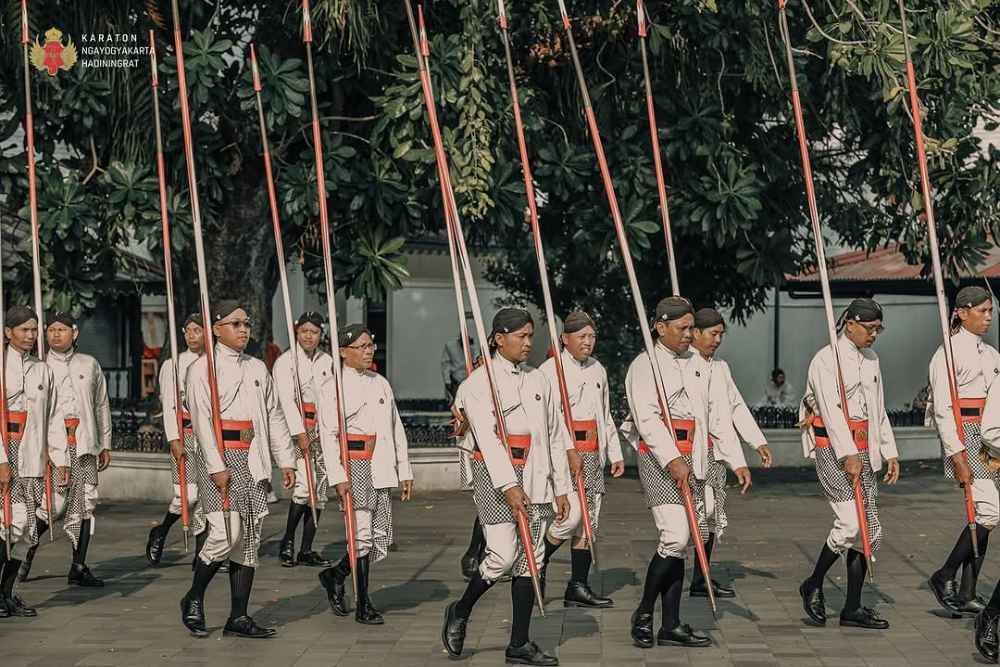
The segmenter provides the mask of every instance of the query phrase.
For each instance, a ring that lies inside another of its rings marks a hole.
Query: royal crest
[[[58,70],[69,70],[77,61],[77,50],[71,39],[67,36],[65,46],[62,41],[63,33],[54,27],[45,32],[45,44],[40,44],[37,37],[31,49],[31,62],[37,69],[46,71],[51,76],[55,76]]]

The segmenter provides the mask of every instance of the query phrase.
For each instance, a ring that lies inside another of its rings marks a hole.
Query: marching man
[[[61,492],[53,493],[53,511],[56,516],[64,515],[63,527],[73,546],[72,563],[68,575],[68,583],[84,587],[102,587],[105,583],[93,575],[85,563],[93,528],[93,519],[98,500],[98,473],[106,469],[111,462],[112,422],[106,382],[100,365],[94,357],[76,351],[75,347],[79,332],[75,319],[68,313],[57,311],[47,315],[46,335],[49,348],[46,361],[57,383],[60,409],[65,425],[70,476],[69,485]],[[49,529],[51,521],[44,504],[37,509],[39,539]],[[37,548],[37,543],[28,552],[21,569],[21,581],[27,580]]]
[[[582,509],[577,492],[567,494],[570,510],[567,520],[549,527],[545,545],[545,566],[562,543],[571,538],[571,577],[564,596],[564,606],[600,608],[614,606],[610,598],[597,596],[589,586],[588,579],[593,557],[583,531],[582,511],[589,512],[593,532],[597,531],[600,512],[605,493],[604,466],[610,459],[612,476],[619,477],[625,472],[618,430],[611,416],[607,373],[599,361],[592,355],[597,341],[596,326],[587,313],[575,310],[566,316],[564,323],[562,359],[573,421],[572,448],[567,450],[570,473],[582,468],[588,506]],[[558,400],[560,391],[554,359],[548,359],[540,368],[549,382],[552,395]]]
[[[1000,388],[1000,384],[994,382],[988,391],[984,409],[982,413],[981,436],[983,449],[981,463],[991,471],[1000,471]],[[1000,656],[1000,639],[998,639],[998,619],[1000,619],[1000,582],[998,582],[988,602],[975,619],[975,645],[980,654],[992,663],[997,663]]]
[[[10,542],[11,558],[7,559],[6,546],[0,538],[0,617],[36,617],[36,611],[26,605],[14,590],[21,563],[18,555],[23,547],[38,545],[37,510],[44,506],[46,465],[51,461],[59,487],[65,487],[69,480],[69,473],[65,424],[59,409],[56,382],[51,368],[30,355],[38,337],[38,322],[34,311],[24,306],[13,306],[5,313],[4,334],[7,340],[5,383],[8,414],[8,440],[0,450],[0,493],[9,488],[11,497],[12,519]]]
[[[285,488],[294,486],[295,462],[287,427],[275,393],[271,377],[263,362],[244,353],[250,335],[251,323],[245,309],[235,300],[220,300],[213,303],[212,328],[216,341],[214,352],[223,443],[217,445],[206,355],[201,357],[188,369],[186,396],[196,439],[200,446],[204,469],[197,477],[201,486],[199,494],[208,522],[208,536],[198,556],[191,588],[181,600],[182,622],[195,637],[207,636],[203,596],[211,580],[228,557],[231,597],[231,609],[223,635],[264,639],[276,635],[275,629],[260,627],[247,612],[261,540],[261,523],[268,512],[266,484],[270,481],[272,457],[281,469]],[[229,501],[228,511],[223,510],[226,497]]]
[[[272,371],[278,398],[290,432],[296,441],[296,482],[290,503],[285,532],[279,548],[279,556],[282,566],[292,567],[298,564],[316,567],[330,567],[330,563],[313,550],[313,541],[317,530],[309,504],[309,490],[304,452],[308,449],[315,481],[316,515],[317,520],[326,504],[329,481],[322,449],[319,445],[317,429],[317,406],[320,389],[332,376],[332,357],[318,348],[324,333],[324,318],[317,312],[309,311],[302,314],[294,324],[296,344],[277,359]],[[305,516],[301,546],[296,559],[294,543],[297,526]],[[298,354],[297,365],[302,405],[301,410],[296,398],[294,354]]]
[[[558,665],[558,658],[542,651],[529,637],[531,615],[535,594],[515,522],[514,512],[524,512],[528,519],[536,562],[541,563],[545,552],[545,537],[550,520],[565,521],[569,512],[568,494],[572,493],[566,451],[574,445],[560,413],[559,403],[543,373],[523,366],[531,351],[534,323],[530,313],[520,308],[502,308],[495,316],[488,342],[509,441],[503,444],[498,437],[486,368],[479,367],[460,385],[454,406],[467,421],[461,447],[472,452],[473,495],[486,540],[485,555],[461,598],[447,606],[441,640],[450,656],[459,656],[463,651],[469,618],[478,599],[508,572],[512,575],[511,592],[513,610],[510,640],[504,655],[508,663],[547,666]]]
[[[401,501],[406,502],[412,497],[413,477],[408,455],[408,442],[391,387],[386,379],[370,369],[377,347],[369,331],[362,324],[352,324],[341,329],[338,338],[343,381],[350,480],[341,461],[337,408],[332,375],[320,392],[321,444],[332,482],[342,500],[350,489],[355,511],[358,601],[354,619],[359,623],[378,626],[384,622],[381,612],[373,605],[368,592],[370,565],[385,558],[393,541],[393,523],[391,490],[402,484]],[[345,599],[345,581],[351,574],[349,558],[346,554],[337,564],[322,571],[318,576],[327,593],[333,612],[340,617],[349,613]]]
[[[962,487],[971,486],[975,513],[979,558],[975,560],[969,528],[964,525],[954,547],[944,563],[929,579],[929,586],[940,604],[954,615],[976,614],[983,610],[983,602],[976,592],[978,574],[986,553],[991,532],[1000,520],[1000,496],[997,489],[1000,473],[985,465],[982,457],[983,443],[980,434],[980,424],[987,394],[1000,372],[1000,353],[982,339],[991,326],[993,305],[990,293],[980,286],[969,286],[959,290],[952,319],[951,343],[965,444],[957,432],[943,347],[939,347],[932,358],[929,369],[932,396],[933,418],[942,446],[946,478],[954,478]],[[957,585],[955,580],[959,567],[962,571],[961,584]]]
[[[845,553],[848,574],[846,600],[840,615],[840,626],[887,630],[889,624],[875,610],[861,605],[861,593],[868,568],[854,495],[854,485],[859,480],[872,552],[878,549],[882,537],[878,511],[878,474],[886,462],[885,483],[895,484],[899,477],[898,454],[894,437],[885,408],[882,377],[878,357],[871,348],[883,327],[883,313],[878,303],[870,299],[854,299],[841,316],[838,349],[846,406],[847,420],[841,397],[840,379],[835,356],[829,344],[816,353],[809,367],[806,392],[801,405],[803,455],[814,460],[818,478],[835,517],[834,524],[820,552],[812,575],[802,583],[799,590],[805,612],[814,623],[825,626],[826,614],[823,581],[831,566]]]
[[[195,313],[187,317],[182,328],[187,349],[179,355],[177,362],[177,375],[180,380],[183,417],[183,442],[177,428],[174,379],[173,359],[167,359],[160,368],[159,383],[164,435],[170,447],[172,466],[173,496],[162,523],[151,529],[146,546],[146,558],[154,566],[160,563],[169,529],[181,518],[181,493],[179,473],[179,466],[182,459],[186,462],[188,508],[192,518],[191,531],[196,537],[195,558],[208,536],[203,508],[199,502],[197,473],[204,467],[200,460],[200,450],[192,428],[190,415],[186,408],[185,388],[188,369],[204,353],[204,334],[201,315]]]

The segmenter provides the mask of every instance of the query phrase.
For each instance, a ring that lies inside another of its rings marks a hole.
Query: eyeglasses
[[[885,327],[881,324],[867,324],[860,322],[855,321],[854,323],[864,328],[868,334],[880,334],[885,331]]]
[[[234,320],[225,322],[221,322],[217,324],[230,326],[236,330],[245,329],[249,330],[252,329],[252,322],[249,318],[245,320]]]
[[[346,346],[348,349],[364,351],[369,351],[367,350],[375,351],[378,349],[378,345],[374,342],[370,342],[359,345],[354,345]]]

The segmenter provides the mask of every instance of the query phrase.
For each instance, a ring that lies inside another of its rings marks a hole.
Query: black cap
[[[202,317],[200,313],[195,312],[188,315],[183,324],[182,329],[187,327],[189,324],[193,323],[201,327],[203,326],[203,322]]]
[[[59,310],[52,310],[45,313],[46,328],[54,323],[59,323],[71,328],[76,328],[76,320],[70,312]]]
[[[366,333],[373,338],[372,334],[365,325],[358,323],[346,325],[338,331],[338,346],[342,347],[349,346]]]
[[[26,306],[19,305],[9,307],[5,314],[4,326],[12,328],[20,325],[32,319],[38,320],[34,310]]]
[[[325,320],[319,312],[313,311],[306,311],[300,315],[294,324],[294,329],[297,330],[302,325],[307,323],[312,324],[319,328],[322,332],[324,330]]]
[[[662,299],[657,305],[655,315],[657,321],[669,322],[680,318],[689,314],[694,315],[694,310],[690,301],[684,297],[676,296],[672,296]]]
[[[246,310],[240,301],[233,299],[221,299],[212,304],[212,315],[213,323],[218,322],[234,312],[235,310],[240,309]]]

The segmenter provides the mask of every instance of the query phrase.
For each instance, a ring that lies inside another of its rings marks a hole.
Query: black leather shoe
[[[471,580],[478,569],[479,565],[478,559],[473,555],[466,553],[461,559],[461,568],[462,574],[466,581]]]
[[[84,587],[104,587],[104,581],[95,577],[86,565],[74,563],[71,566],[67,579],[68,584]]]
[[[852,611],[842,611],[840,615],[840,625],[843,627],[855,627],[867,629],[885,630],[889,628],[889,622],[880,618],[875,610],[865,607],[861,607]]]
[[[333,563],[325,559],[318,553],[312,550],[307,551],[300,551],[296,559],[298,564],[313,567],[330,567]]]
[[[446,607],[441,634],[442,644],[450,656],[457,657],[461,655],[464,645],[466,634],[468,619],[458,616],[455,610],[457,606],[458,602],[456,601],[451,603]]]
[[[158,524],[150,530],[147,541],[145,553],[147,560],[151,566],[157,566],[161,561],[164,549],[166,534]]]
[[[294,545],[291,541],[287,541],[283,539],[280,544],[279,549],[279,558],[280,562],[283,567],[293,567],[297,564],[295,558]]]
[[[21,563],[18,575],[19,582],[25,582],[29,577],[35,555],[37,551],[37,545],[30,547],[26,553],[25,557]]]
[[[986,606],[985,600],[978,596],[968,600],[956,599],[956,606],[959,612],[966,616],[976,616],[984,610]]]
[[[998,640],[998,618],[1000,614],[985,608],[975,619],[975,645],[980,654],[990,662],[997,663],[1000,656],[1000,640]]]
[[[695,633],[689,624],[681,624],[672,629],[661,628],[657,634],[656,640],[658,646],[705,647],[711,645],[711,640],[708,636]]]
[[[508,646],[505,652],[505,662],[508,664],[519,664],[546,667],[551,667],[559,665],[559,661],[555,656],[545,653],[532,641],[528,641],[523,645],[519,647]]]
[[[799,591],[802,601],[804,610],[808,617],[814,622],[819,625],[825,625],[827,619],[825,605],[825,599],[822,588],[813,584],[812,579],[806,579],[800,586]]]
[[[28,607],[20,596],[14,594],[13,596],[5,599],[4,603],[9,616],[18,617],[37,617],[37,612],[34,608]]]
[[[357,597],[358,601],[355,613],[355,620],[359,623],[369,625],[383,625],[384,619],[377,609],[372,605],[368,595],[369,577],[370,572],[369,569],[370,560],[368,556],[357,558]]]
[[[961,614],[957,600],[957,586],[954,579],[946,579],[940,576],[940,572],[935,572],[928,580],[928,584],[940,606],[950,613],[955,618],[959,618]]]
[[[229,618],[224,626],[223,635],[257,639],[271,638],[276,635],[276,630],[272,628],[265,628],[257,625],[251,617],[247,616],[241,616],[235,619]]]
[[[652,648],[654,644],[653,625],[653,615],[650,613],[641,613],[637,610],[632,614],[631,621],[631,637],[634,644],[640,648]]]
[[[736,594],[734,589],[730,587],[726,587],[722,585],[716,580],[712,579],[713,592],[716,598],[735,598]],[[703,579],[696,581],[692,581],[689,593],[690,597],[708,598],[708,592]]]
[[[184,626],[196,637],[205,637],[209,635],[205,624],[204,604],[202,599],[191,598],[187,595],[180,601],[181,615],[181,619]]]
[[[10,609],[8,607],[7,603],[6,598],[0,596],[0,619],[9,618],[11,615]]]
[[[571,607],[598,608],[609,608],[613,606],[613,601],[609,598],[597,596],[590,588],[586,582],[578,582],[570,581],[567,586],[564,598],[564,607]]]
[[[347,616],[349,613],[345,598],[345,588],[344,581],[347,574],[341,572],[337,566],[326,569],[320,572],[318,576],[320,581],[327,593],[332,612],[339,616]]]

